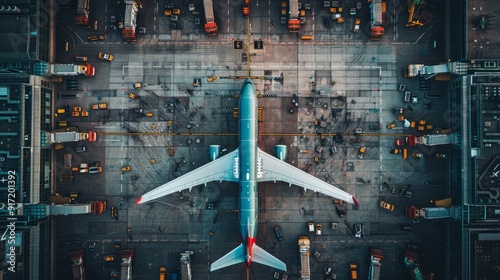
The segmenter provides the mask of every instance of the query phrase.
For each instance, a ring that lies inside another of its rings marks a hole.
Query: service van
[[[308,225],[308,231],[310,232],[314,232],[314,223],[313,222],[309,222]]]

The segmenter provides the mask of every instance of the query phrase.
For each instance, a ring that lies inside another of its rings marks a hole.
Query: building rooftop
[[[495,13],[492,12],[498,9],[498,1],[494,0],[478,0],[476,1],[468,1],[467,14],[467,34],[468,50],[467,59],[494,59],[500,57],[500,31],[495,24]]]

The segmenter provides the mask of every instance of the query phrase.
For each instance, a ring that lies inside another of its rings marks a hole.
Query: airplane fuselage
[[[239,108],[239,172],[240,176],[239,183],[240,187],[239,204],[239,211],[240,229],[246,254],[245,254],[247,265],[250,265],[252,256],[252,249],[256,239],[258,207],[257,170],[258,144],[258,136],[257,107],[258,103],[254,86],[250,79],[246,79],[240,93]]]

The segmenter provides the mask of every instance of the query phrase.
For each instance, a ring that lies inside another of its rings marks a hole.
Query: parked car
[[[354,237],[357,238],[364,238],[364,224],[354,224]]]
[[[115,218],[118,219],[117,208],[116,206],[112,206],[111,211],[111,218]]]
[[[399,146],[404,146],[404,140],[402,139],[396,139],[395,142],[396,145]]]
[[[277,238],[280,242],[283,238],[283,236],[282,231],[280,226],[275,226],[274,230]]]
[[[90,41],[105,40],[106,36],[104,35],[96,36],[98,35],[91,35],[93,36],[88,36],[88,40]]]
[[[389,129],[395,128],[396,126],[396,124],[394,123],[390,123],[389,125],[388,123],[386,127]]]
[[[369,125],[369,129],[372,130],[379,130],[380,126],[378,125]]]
[[[316,235],[322,235],[322,225],[320,224],[316,224],[316,232],[315,230]]]
[[[398,90],[402,92],[404,92],[406,88],[405,84],[399,84]]]
[[[114,57],[112,54],[102,53],[104,52],[99,52],[99,56],[98,54],[99,59],[103,60],[112,61],[113,61]]]
[[[424,156],[422,155],[424,154],[415,152],[411,154],[413,155],[412,156],[415,158],[421,158]]]
[[[401,150],[396,148],[391,148],[390,151],[391,154],[397,154],[401,153]]]
[[[447,155],[442,153],[436,153],[436,158],[441,159],[443,159],[447,158]]]
[[[387,203],[383,201],[380,201],[380,207],[387,210],[392,211],[390,212],[394,211],[395,206],[391,204]]]

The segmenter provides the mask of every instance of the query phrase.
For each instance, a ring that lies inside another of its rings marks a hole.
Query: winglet
[[[360,205],[359,201],[353,196],[352,197],[353,201],[355,205]]]
[[[137,206],[137,204],[141,204],[142,202],[142,196],[138,199],[137,200],[135,203]]]

